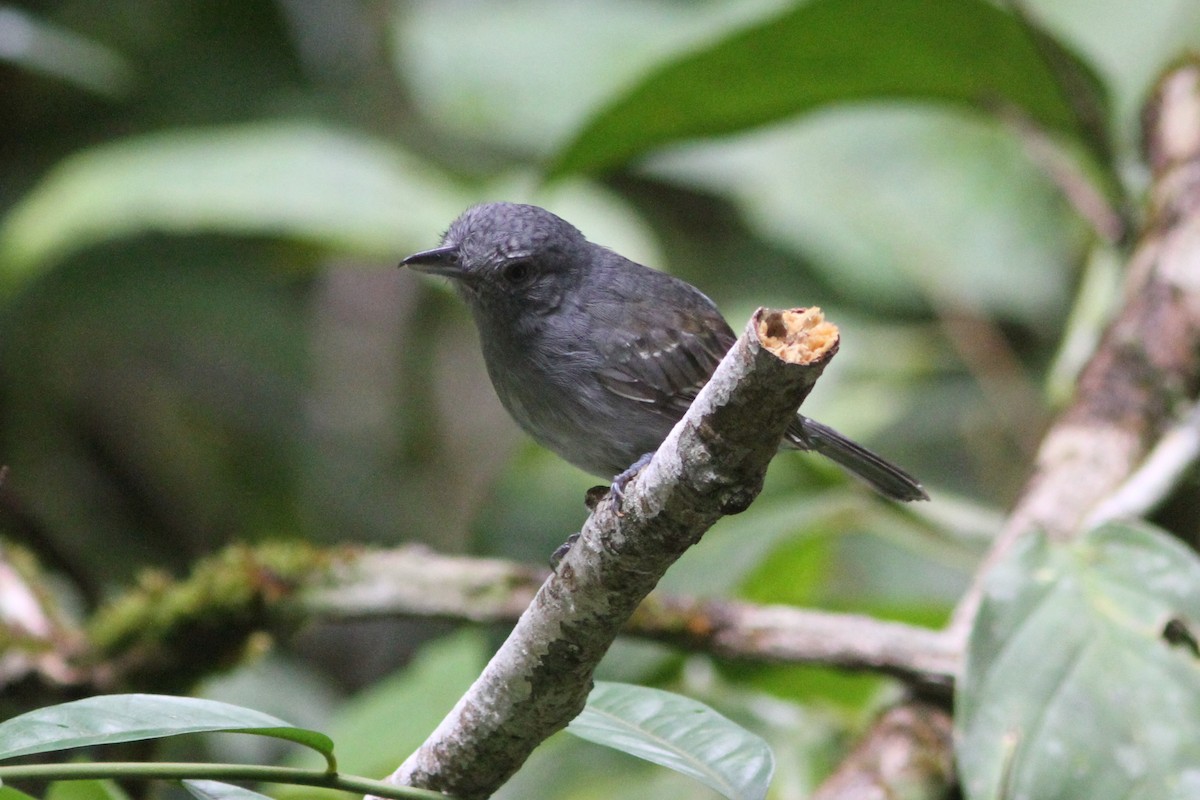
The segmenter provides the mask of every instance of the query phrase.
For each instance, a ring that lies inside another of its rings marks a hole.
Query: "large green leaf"
[[[613,748],[691,776],[732,800],[761,800],[766,794],[774,769],[773,755],[765,741],[703,704],[688,698],[660,690],[626,684],[597,682],[583,711],[566,729],[574,735]]]
[[[1200,625],[1200,559],[1176,540],[1147,526],[1110,524],[1067,546],[1031,536],[992,572],[970,643],[966,668],[957,695],[958,757],[964,787],[972,800],[1011,797],[1093,800],[1162,800],[1200,797],[1200,660],[1194,636]]]
[[[656,147],[683,140],[739,131],[835,103],[868,99],[908,98],[937,101],[989,111],[1015,112],[1040,127],[1083,142],[1101,164],[1107,165],[1109,150],[1105,129],[1108,113],[1104,90],[1089,66],[1025,20],[982,0],[814,0],[659,68],[594,116],[564,149],[550,172],[555,176],[573,172],[594,172],[619,165]]]
[[[18,274],[83,247],[112,238],[150,231],[181,233],[208,232],[284,236],[358,254],[391,259],[440,230],[467,204],[467,197],[439,173],[399,149],[359,134],[313,125],[283,122],[201,130],[183,130],[138,137],[85,150],[60,163],[10,214],[0,229],[0,273]]]
[[[189,733],[212,732],[233,732],[263,735],[295,742],[317,751],[324,757],[329,771],[336,771],[332,741],[324,734],[292,726],[278,718],[247,708],[205,699],[150,694],[118,694],[93,697],[34,710],[0,723],[0,759],[87,746],[145,740]]]

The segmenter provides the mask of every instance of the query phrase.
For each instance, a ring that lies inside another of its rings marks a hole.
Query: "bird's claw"
[[[552,571],[557,571],[559,565],[574,544],[579,539],[581,532],[574,532],[566,540],[554,550],[550,557],[549,562]]]
[[[653,452],[648,452],[639,457],[635,462],[619,474],[613,478],[609,493],[614,500],[619,503],[624,500],[624,491],[628,483],[649,463],[653,456]]]

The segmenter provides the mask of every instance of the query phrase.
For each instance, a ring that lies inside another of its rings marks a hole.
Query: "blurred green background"
[[[0,534],[35,551],[87,609],[151,565],[182,573],[194,559],[231,540],[305,539],[324,544],[425,542],[439,549],[541,562],[583,519],[582,491],[596,482],[525,441],[491,394],[467,314],[446,286],[393,268],[406,253],[432,246],[459,211],[479,200],[536,201],[572,221],[594,241],[694,282],[719,303],[736,329],[756,306],[820,305],[843,330],[842,350],[805,409],[922,476],[935,502],[903,509],[879,500],[823,462],[795,453],[775,460],[762,498],[746,514],[726,520],[668,576],[668,589],[864,611],[935,625],[945,617],[1023,476],[1039,435],[1064,393],[1116,283],[1115,255],[1074,211],[1013,121],[956,105],[895,97],[834,98],[804,114],[726,125],[728,135],[656,146],[598,178],[570,168],[549,184],[545,172],[598,112],[656,70],[793,7],[775,0],[725,2],[497,0],[403,2],[73,0],[0,4],[0,461],[12,469],[0,496]],[[411,670],[376,684],[441,627],[382,623],[316,626],[210,691],[311,724],[347,725],[365,746],[396,726],[383,699],[345,701],[362,688],[431,707],[400,725],[415,747],[455,695],[424,683],[470,670],[488,644],[471,636],[444,641]],[[845,731],[892,690],[888,683],[808,670],[735,667],[624,645],[606,663],[606,676],[681,686],[753,724],[795,757],[780,779],[800,793],[828,761]],[[1200,39],[1200,3],[1193,1],[1031,0],[1030,15],[1092,65],[1106,90],[1117,174],[1136,192],[1146,179],[1136,157],[1136,112],[1159,68]],[[585,756],[541,757],[520,779],[528,797],[544,779],[566,796],[566,778]],[[743,64],[773,91],[805,79],[766,57]],[[700,103],[643,109],[650,121],[711,112]],[[650,771],[641,796],[689,792]],[[377,771],[396,764],[391,753],[373,753]],[[603,781],[577,791],[617,796]]]

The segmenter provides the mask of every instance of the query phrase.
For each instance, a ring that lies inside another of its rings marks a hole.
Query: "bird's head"
[[[578,229],[559,217],[537,206],[509,203],[488,203],[471,207],[458,217],[443,236],[441,246],[409,256],[400,263],[421,272],[450,278],[471,308],[481,327],[493,325],[516,327],[557,309],[588,268],[590,245]]]

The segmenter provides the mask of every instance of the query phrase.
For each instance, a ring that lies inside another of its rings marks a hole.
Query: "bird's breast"
[[[597,376],[601,364],[598,354],[583,341],[560,339],[553,342],[527,342],[521,347],[494,344],[483,348],[488,371],[497,395],[514,421],[537,442],[583,470],[601,477],[610,478],[623,470],[644,453],[654,449],[669,429],[647,431],[643,423],[644,411],[640,404],[614,395],[602,386]]]

